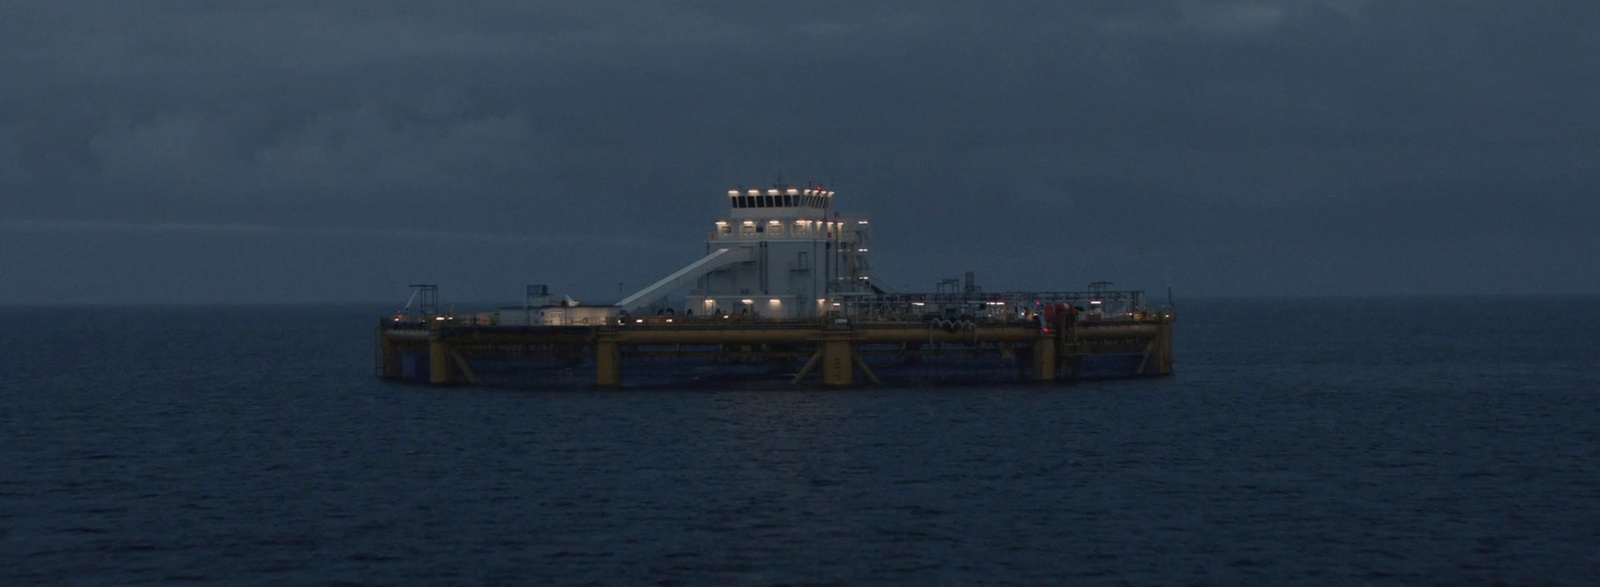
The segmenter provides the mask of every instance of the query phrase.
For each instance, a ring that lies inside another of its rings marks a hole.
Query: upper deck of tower
[[[835,192],[818,187],[779,187],[762,189],[740,189],[727,191],[730,214],[716,221],[710,240],[802,241],[811,240],[834,240],[853,243],[867,241],[868,221],[857,217],[848,217],[830,210]]]
[[[779,188],[732,190],[727,191],[731,219],[823,219],[827,216],[835,191],[809,187],[803,188],[785,187]]]

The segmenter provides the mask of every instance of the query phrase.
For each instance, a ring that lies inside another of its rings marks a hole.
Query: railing
[[[1077,292],[1006,292],[879,294],[847,294],[834,297],[827,312],[819,316],[803,318],[772,317],[755,314],[661,314],[559,319],[528,324],[503,324],[495,312],[437,315],[405,315],[384,317],[383,329],[428,329],[440,326],[549,326],[566,327],[703,325],[750,325],[781,326],[786,324],[831,325],[840,319],[849,324],[901,324],[953,320],[984,324],[1033,323],[1043,313],[1059,304],[1069,304],[1077,309],[1076,322],[1139,322],[1171,319],[1170,311],[1146,308],[1142,291],[1081,291]]]
[[[383,319],[382,328],[388,330],[425,331],[439,328],[476,327],[532,328],[548,327],[559,328],[753,328],[768,329],[834,327],[848,326],[859,327],[903,327],[909,325],[964,329],[998,326],[1040,325],[1038,314],[1016,315],[966,315],[947,317],[909,312],[870,312],[856,315],[837,313],[805,318],[781,318],[744,315],[673,315],[625,316],[593,321],[587,324],[571,323],[566,324],[546,323],[524,325],[504,324],[474,316],[434,317],[428,320],[404,319],[397,322],[390,318]],[[1134,312],[1097,314],[1079,313],[1075,319],[1079,324],[1145,322],[1154,322],[1169,319],[1171,314],[1150,310],[1142,310]]]
[[[384,329],[425,329],[440,325],[463,326],[490,326],[499,324],[498,318],[495,313],[475,313],[455,315],[403,315],[397,316],[391,315],[380,318],[380,323]]]
[[[985,321],[1000,321],[1029,320],[1057,305],[1069,305],[1077,309],[1079,320],[1143,320],[1150,310],[1145,306],[1143,291],[1096,291],[1071,292],[1007,292],[927,293],[860,295],[839,298],[835,309],[848,316],[872,319],[882,316],[894,319],[943,319],[962,318]]]

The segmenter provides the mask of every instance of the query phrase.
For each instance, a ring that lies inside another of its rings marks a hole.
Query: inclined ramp
[[[718,249],[647,287],[621,300],[617,305],[622,311],[630,313],[648,305],[676,290],[687,286],[707,274],[730,265],[752,261],[754,257],[754,247],[734,247]]]

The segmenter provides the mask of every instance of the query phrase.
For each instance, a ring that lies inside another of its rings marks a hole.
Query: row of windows
[[[758,233],[763,233],[769,235],[782,235],[786,226],[782,224],[771,223],[763,224],[756,224],[744,224],[740,226],[740,235],[752,236]],[[789,228],[791,236],[810,236],[813,228],[805,222],[796,222]],[[718,224],[718,234],[724,236],[733,235],[733,226],[726,224]],[[819,233],[825,227],[817,226]]]
[[[827,206],[827,197],[811,195],[742,195],[730,197],[733,208],[805,207],[821,209]]]

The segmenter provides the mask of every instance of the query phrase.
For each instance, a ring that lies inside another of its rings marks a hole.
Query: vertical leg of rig
[[[1032,368],[1034,381],[1056,381],[1056,339],[1052,336],[1040,336],[1035,339],[1032,350],[1033,359]]]
[[[384,379],[398,379],[402,377],[401,355],[397,346],[387,337],[381,321],[376,333],[379,359],[378,376]]]
[[[1152,343],[1153,351],[1143,375],[1172,375],[1172,322],[1164,319],[1158,326],[1156,339]]]
[[[601,331],[597,336],[595,344],[596,386],[610,388],[621,386],[621,361],[620,346],[614,332]]]
[[[434,337],[429,340],[429,361],[430,383],[437,385],[447,385],[455,383],[455,367],[446,342],[435,332]]]
[[[853,376],[855,356],[854,346],[850,338],[846,335],[826,338],[822,341],[823,363],[823,379],[825,385],[837,387],[853,385]]]

